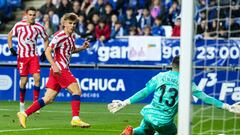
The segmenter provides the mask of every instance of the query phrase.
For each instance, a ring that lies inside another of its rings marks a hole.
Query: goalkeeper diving
[[[120,135],[174,135],[178,132],[176,126],[174,122],[174,118],[178,110],[178,106],[179,74],[179,56],[175,56],[172,61],[172,70],[165,72],[161,72],[155,76],[150,80],[146,83],[146,87],[139,91],[129,98],[123,101],[119,100],[113,100],[112,103],[108,104],[108,110],[113,113],[115,113],[120,110],[126,106],[130,104],[136,103],[144,99],[153,92],[154,92],[153,98],[150,104],[146,105],[141,111],[143,118],[139,127],[133,129],[130,125]],[[194,82],[192,85],[192,94],[199,99],[201,99],[204,103],[213,105],[218,108],[230,111],[230,112],[237,113],[239,112],[239,106],[234,104],[235,105],[230,105],[222,102],[214,98],[209,96],[198,88]]]

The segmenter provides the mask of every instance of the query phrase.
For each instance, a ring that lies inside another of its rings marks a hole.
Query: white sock
[[[80,119],[79,116],[74,116],[73,115],[72,120],[76,120]]]
[[[24,112],[25,110],[25,103],[20,102],[20,112]]]

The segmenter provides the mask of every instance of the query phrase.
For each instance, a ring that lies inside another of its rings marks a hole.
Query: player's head
[[[65,32],[70,33],[70,34],[74,32],[76,25],[78,21],[78,16],[74,13],[66,13],[61,19],[61,23],[63,27]]]
[[[33,24],[35,23],[36,16],[36,12],[37,12],[36,8],[32,7],[30,7],[26,9],[26,13],[27,21],[28,23]]]
[[[180,60],[180,56],[175,56],[172,61],[172,69],[176,71],[179,71]]]

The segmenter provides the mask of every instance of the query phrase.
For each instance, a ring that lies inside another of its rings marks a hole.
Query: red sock
[[[33,95],[33,101],[34,101],[38,100],[40,91],[40,87],[38,86],[34,86]]]
[[[79,116],[80,106],[80,96],[78,95],[72,95],[71,108],[72,106],[72,116]]]
[[[45,104],[43,100],[44,99],[40,99],[36,101],[24,112],[28,115],[26,116],[28,116],[35,112],[41,108],[45,106]]]
[[[25,99],[26,88],[20,88],[20,102],[23,103],[24,103]]]

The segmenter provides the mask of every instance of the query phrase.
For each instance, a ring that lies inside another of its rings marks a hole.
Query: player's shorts
[[[31,74],[40,73],[40,67],[39,60],[38,56],[33,56],[35,57],[19,58],[17,60],[17,67],[19,71],[21,77],[22,76],[28,76],[26,75]]]
[[[69,69],[64,69],[60,71],[61,73],[61,75],[55,74],[54,73],[52,69],[50,69],[50,72],[48,81],[46,85],[46,88],[49,88],[55,90],[56,92],[60,92],[61,88],[67,88],[70,84],[75,83],[77,82],[76,78],[73,76]]]
[[[146,133],[157,135],[176,135],[177,131],[176,125],[173,123],[172,122],[166,125],[162,126],[158,126],[151,123],[144,119],[143,119],[141,123],[139,128],[143,129]],[[153,133],[157,132],[156,133],[156,134]]]

